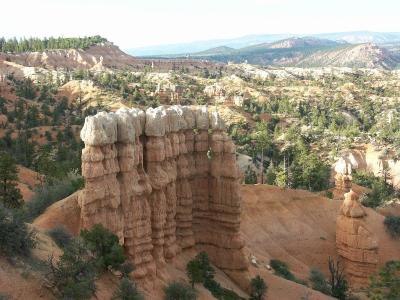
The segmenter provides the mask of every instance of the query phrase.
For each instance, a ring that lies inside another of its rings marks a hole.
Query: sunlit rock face
[[[344,263],[344,270],[348,280],[353,288],[364,287],[368,286],[369,280],[369,276],[376,272],[378,261],[378,244],[377,239],[372,232],[368,229],[368,225],[365,219],[366,213],[364,208],[359,202],[359,196],[351,190],[344,195],[344,200],[337,219],[336,232],[336,244],[339,255]]]
[[[239,181],[239,173],[237,168],[234,144],[226,134],[224,124],[217,111],[210,111],[206,106],[194,107],[176,106],[160,107],[144,110],[135,109],[121,109],[114,113],[102,113],[86,118],[81,137],[85,144],[82,154],[82,172],[85,179],[85,189],[80,195],[79,203],[81,208],[81,228],[89,228],[97,223],[101,223],[117,235],[124,246],[129,259],[135,266],[134,277],[138,279],[153,276],[164,267],[166,262],[182,251],[195,246],[199,250],[207,251],[215,265],[228,271],[247,270],[247,263],[244,253],[244,243],[239,234],[241,203]]]

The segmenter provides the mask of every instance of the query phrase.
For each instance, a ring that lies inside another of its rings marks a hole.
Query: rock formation
[[[352,166],[346,159],[342,158],[340,158],[336,163],[334,169],[336,173],[335,176],[335,182],[336,192],[342,196],[344,194],[349,192],[353,183],[351,183],[352,179],[351,175],[352,171]]]
[[[85,179],[85,188],[78,198],[81,209],[81,228],[88,228],[97,223],[101,223],[116,234],[125,248],[128,256],[135,266],[134,277],[138,279],[153,276],[163,269],[166,261],[173,258],[184,249],[196,246],[200,250],[206,250],[215,265],[228,271],[239,271],[247,268],[247,262],[243,253],[244,243],[239,235],[241,203],[234,145],[224,132],[224,124],[216,111],[209,112],[207,107],[191,107],[173,106],[167,107],[150,108],[145,112],[138,109],[121,109],[114,113],[102,113],[86,118],[81,137],[85,144],[82,154],[82,172]]]
[[[343,260],[345,272],[348,280],[353,287],[364,287],[368,285],[369,281],[368,277],[376,271],[378,260],[378,245],[377,240],[369,229],[365,219],[366,214],[364,209],[358,200],[359,196],[351,190],[345,194],[345,199],[340,209],[340,213],[337,219],[336,232],[336,244],[339,256]]]

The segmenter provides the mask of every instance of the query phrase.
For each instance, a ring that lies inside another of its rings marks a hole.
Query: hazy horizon
[[[84,2],[76,0],[43,0],[39,1],[17,0],[3,5],[8,12],[18,12],[17,17],[10,13],[4,14],[0,20],[0,25],[3,29],[2,36],[8,37],[32,37],[101,35],[124,49],[199,41],[236,38],[249,35],[274,34],[304,35],[325,33],[363,31],[384,32],[400,32],[400,23],[396,21],[400,6],[400,2],[395,0],[369,1],[356,0],[352,1],[339,0],[330,2],[313,0],[298,1],[292,0],[249,0],[244,2],[240,0],[201,1],[187,0],[172,0],[167,2],[159,0],[138,1],[134,0],[116,0],[111,2],[104,0],[88,0]]]

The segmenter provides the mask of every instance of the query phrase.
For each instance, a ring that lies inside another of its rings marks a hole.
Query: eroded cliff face
[[[378,255],[378,243],[377,239],[369,228],[366,218],[366,214],[365,210],[358,200],[359,196],[351,190],[344,195],[344,200],[340,210],[336,225],[336,244],[338,253],[344,264],[344,269],[347,279],[353,288],[366,287],[369,283],[369,276],[376,272],[379,258]]]
[[[385,151],[384,149],[380,149],[372,145],[367,144],[354,149],[348,151],[344,153],[334,165],[334,168],[337,174],[336,169],[338,165],[340,166],[345,161],[349,165],[352,170],[361,170],[373,173],[376,176],[383,176],[383,173],[389,174],[387,179],[392,183],[395,188],[400,188],[400,161],[392,157],[395,155],[389,151]],[[388,172],[383,172],[385,169]]]
[[[80,136],[86,145],[82,153],[82,172],[85,179],[85,188],[79,196],[79,204],[81,208],[81,228],[88,228],[97,223],[101,223],[117,235],[124,246],[128,256],[135,266],[134,277],[138,279],[154,276],[164,268],[166,262],[174,257],[184,249],[196,246],[200,250],[206,250],[216,266],[227,271],[238,271],[247,269],[247,261],[244,254],[244,243],[239,234],[241,203],[239,181],[239,174],[236,164],[235,147],[224,131],[224,124],[216,111],[208,111],[207,107],[192,107],[172,106],[168,107],[149,108],[145,112],[138,109],[121,109],[114,113],[99,113],[95,116],[87,117]]]

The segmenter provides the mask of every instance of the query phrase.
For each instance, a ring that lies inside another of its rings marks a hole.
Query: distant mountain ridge
[[[340,42],[312,37],[294,37],[270,43],[264,43],[238,49],[223,46],[183,56],[192,58],[212,60],[226,63],[231,62],[239,63],[246,62],[253,64],[273,66],[325,67],[331,66],[342,67],[367,68],[394,69],[400,67],[400,52],[393,48],[390,50],[375,44],[370,43],[362,44],[351,44],[341,41]],[[178,56],[170,55],[169,58],[182,56]]]
[[[315,67],[324,66],[343,67],[366,68],[391,69],[399,68],[400,62],[400,55],[389,51],[375,44],[367,43],[368,44],[351,45],[337,49],[333,49],[329,51],[318,51],[315,53],[310,55],[296,64],[297,66],[306,67]]]
[[[400,42],[400,32],[382,32],[360,31],[356,31],[352,32],[340,32],[334,33],[312,34],[302,35],[304,34],[292,34],[288,33],[280,34],[271,34],[249,35],[241,37],[229,39],[208,40],[202,41],[196,41],[188,43],[182,43],[135,48],[125,50],[130,54],[138,56],[155,56],[173,54],[185,54],[201,52],[213,48],[224,46],[237,49],[264,43],[271,43],[294,37],[311,37],[332,40],[338,42],[345,42],[354,44],[367,43],[374,43],[379,44]]]

